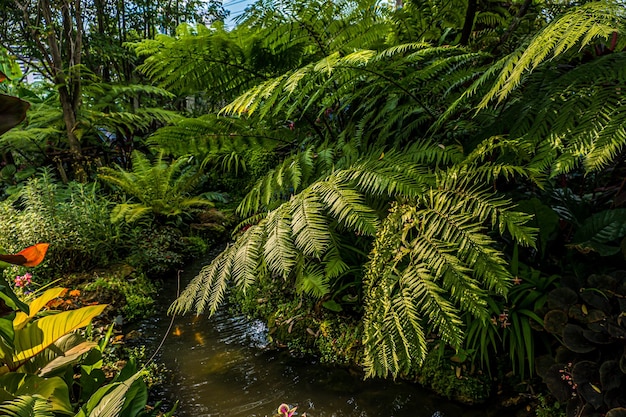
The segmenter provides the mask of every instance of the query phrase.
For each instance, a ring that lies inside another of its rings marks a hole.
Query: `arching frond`
[[[243,216],[248,216],[265,209],[270,209],[276,206],[276,204],[286,200],[292,195],[299,192],[303,187],[309,185],[313,179],[317,179],[313,175],[317,170],[317,152],[312,148],[308,148],[285,159],[282,163],[259,179],[237,207],[237,213]],[[326,161],[321,161],[324,165]]]
[[[599,39],[609,39],[615,32],[623,30],[625,15],[623,4],[616,1],[595,1],[575,8],[547,26],[538,33],[524,50],[522,54],[514,53],[504,65],[499,77],[491,89],[483,98],[478,107],[485,108],[492,99],[497,99],[497,103],[501,103],[520,83],[527,72],[535,70],[540,64],[548,60],[553,59],[575,48],[579,50]]]
[[[439,181],[437,187],[432,189],[416,202],[394,205],[377,234],[364,280],[366,294],[364,326],[365,336],[365,368],[369,376],[397,376],[419,366],[427,353],[425,346],[426,332],[432,330],[453,347],[460,347],[463,340],[463,322],[460,311],[467,312],[481,321],[488,317],[487,299],[489,290],[505,295],[512,277],[506,266],[504,255],[497,248],[496,243],[489,234],[490,230],[510,233],[517,242],[532,246],[534,239],[533,230],[523,225],[530,219],[528,215],[514,211],[511,203],[487,192],[467,178],[459,179],[452,175]]]
[[[498,126],[508,126],[508,142],[517,144],[517,149],[510,149],[500,154],[498,161],[527,164],[527,169],[535,175],[548,175],[553,177],[580,168],[588,172],[598,171],[612,164],[623,151],[626,143],[626,133],[623,128],[626,116],[624,109],[625,100],[620,87],[626,80],[626,52],[617,52],[598,57],[570,68],[564,67],[546,68],[527,77],[524,90],[519,92],[493,123]],[[479,147],[492,146],[493,138],[485,140]]]
[[[222,117],[212,114],[208,114],[195,118],[184,118],[171,125],[161,128],[148,138],[148,142],[177,157],[192,154],[202,156],[205,165],[211,163],[213,159],[225,153],[240,152],[258,147],[263,147],[269,151],[278,145],[291,143],[294,139],[291,131],[287,128],[271,129],[266,126],[256,127],[245,120],[227,117]]]
[[[402,159],[390,153],[389,159],[374,158],[375,162],[365,163],[343,170],[338,170],[312,183],[273,209],[256,224],[247,228],[238,236],[234,244],[230,246],[197,276],[183,292],[172,308],[177,312],[184,312],[194,308],[199,312],[206,310],[215,311],[229,282],[233,282],[240,288],[245,289],[256,280],[255,276],[261,265],[265,265],[272,276],[287,280],[293,280],[299,289],[321,297],[335,279],[349,268],[339,249],[340,235],[349,234],[373,236],[380,225],[378,213],[369,205],[368,198],[393,198],[405,191],[417,196],[424,188],[409,174],[421,171],[412,164],[410,158],[405,158],[403,168],[393,165]],[[407,175],[398,175],[402,171]],[[215,290],[219,295],[212,295]]]

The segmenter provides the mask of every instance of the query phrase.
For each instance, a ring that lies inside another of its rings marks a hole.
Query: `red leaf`
[[[0,260],[9,263],[29,267],[36,266],[42,262],[49,246],[49,243],[40,243],[26,248],[14,255],[4,254],[0,254]]]

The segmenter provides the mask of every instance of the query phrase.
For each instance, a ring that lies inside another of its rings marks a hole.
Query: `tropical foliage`
[[[173,311],[215,311],[231,281],[244,290],[258,280],[284,279],[299,291],[324,300],[348,270],[361,281],[366,371],[371,375],[399,375],[415,369],[427,353],[426,335],[433,331],[457,350],[463,345],[463,312],[485,326],[494,313],[489,297],[506,294],[512,280],[501,241],[534,247],[535,238],[527,223],[532,217],[518,212],[499,189],[518,182],[521,190],[548,186],[557,175],[569,174],[580,168],[592,173],[615,162],[624,141],[621,130],[621,93],[614,80],[623,75],[613,70],[623,48],[616,34],[623,26],[621,7],[603,1],[568,10],[507,55],[495,56],[483,47],[494,43],[500,51],[506,44],[477,31],[473,40],[443,47],[426,30],[416,42],[402,44],[404,33],[395,33],[391,22],[411,18],[412,5],[398,14],[381,9],[367,18],[354,15],[373,8],[356,2],[339,2],[320,13],[321,3],[307,6],[321,16],[307,27],[300,15],[303,9],[287,6],[271,16],[272,32],[286,37],[305,27],[305,38],[284,38],[283,45],[310,43],[301,59],[276,74],[251,75],[248,65],[228,74],[242,81],[210,79],[222,98],[234,95],[233,84],[243,91],[222,108],[218,116],[205,116],[193,125],[192,147],[204,141],[204,152],[233,151],[213,138],[233,132],[236,137],[258,136],[288,139],[274,148],[283,161],[254,184],[237,209],[245,219],[234,243],[205,268],[174,304]],[[186,61],[167,68],[168,57],[193,42],[194,48],[213,48],[219,38],[226,43],[263,21],[264,9],[259,4],[233,32],[182,31],[180,37],[139,44],[137,52],[154,54],[142,69],[155,80],[180,92],[198,90],[196,81],[222,62]],[[173,133],[188,134],[191,120],[154,136],[162,146],[174,150]],[[350,21],[355,43],[336,42]],[[368,259],[347,260],[349,252],[369,252]],[[523,356],[528,347],[518,345],[510,351]],[[587,49],[594,49],[595,59],[581,59]],[[434,23],[423,13],[421,23],[433,29]],[[265,48],[280,54],[287,49],[272,49],[273,36]],[[596,78],[583,77],[591,71],[600,75]],[[324,21],[330,15],[336,27]],[[519,20],[508,27],[514,31]]]
[[[436,345],[447,353],[431,363],[454,362],[453,369],[511,370],[521,379],[533,373],[542,353],[549,354],[558,344],[543,331],[550,293],[601,266],[608,271],[619,267],[626,252],[624,164],[626,14],[621,0],[583,2],[405,1],[402,6],[371,0],[285,2],[256,1],[230,29],[221,22],[202,25],[197,2],[185,2],[167,23],[148,7],[142,20],[118,2],[42,4],[42,14],[7,12],[11,23],[23,21],[13,39],[29,30],[50,27],[50,39],[36,38],[28,47],[55,88],[24,86],[17,81],[21,73],[8,53],[0,54],[3,91],[32,103],[25,122],[0,137],[4,166],[0,172],[7,200],[1,206],[2,242],[12,253],[40,241],[51,241],[51,260],[88,267],[124,257],[148,273],[158,257],[171,269],[182,258],[180,244],[205,237],[200,225],[228,226],[214,206],[233,210],[238,219],[229,244],[197,275],[171,307],[171,313],[215,311],[233,293],[243,301],[265,288],[275,298],[269,305],[284,313],[297,304],[293,317],[314,317],[304,337],[319,338],[327,318],[351,324],[361,352],[357,356],[367,376],[413,376],[426,368]],[[123,18],[117,26],[99,14],[91,31],[79,26],[81,6],[89,10],[115,10]],[[2,96],[7,103],[19,103],[0,125],[5,131],[23,119],[26,103]],[[39,400],[15,397],[6,412],[22,408],[45,413]],[[27,182],[39,166],[53,167],[66,187],[62,193],[47,179],[49,170]],[[78,47],[53,57],[54,46],[70,41]],[[560,317],[577,329],[589,324],[583,318]],[[74,184],[71,178],[104,182],[106,186]],[[102,65],[94,52],[106,52],[112,65]],[[120,44],[107,49],[101,42],[107,34]],[[122,385],[108,387],[110,396],[123,391]],[[570,409],[594,406],[588,398]],[[163,30],[157,35],[154,22],[161,21]],[[584,362],[578,370],[597,369]],[[76,42],[85,34],[85,48]],[[99,407],[84,408],[85,416]]]
[[[113,223],[122,220],[131,223],[150,215],[157,219],[181,217],[194,207],[213,206],[212,201],[207,198],[190,196],[190,194],[200,179],[199,172],[195,171],[189,163],[189,158],[181,157],[169,164],[163,160],[163,154],[159,154],[152,164],[147,157],[135,151],[133,155],[133,170],[128,172],[120,167],[116,170],[105,167],[101,168],[100,178],[107,182],[120,187],[127,196],[136,198],[139,202],[133,203],[121,203],[114,207],[111,214]]]

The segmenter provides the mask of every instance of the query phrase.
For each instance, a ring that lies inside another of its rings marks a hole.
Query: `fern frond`
[[[329,226],[323,212],[324,207],[319,197],[310,189],[295,196],[291,201],[291,214],[292,218],[291,225],[296,246],[301,249],[305,256],[311,256],[319,259],[326,251],[330,243],[330,237],[328,233]]]
[[[495,98],[499,104],[521,83],[524,74],[533,71],[542,63],[548,60],[553,59],[575,48],[580,50],[598,39],[607,39],[621,29],[615,18],[624,19],[624,8],[619,2],[601,1],[595,1],[575,8],[550,24],[540,31],[532,40],[521,55],[516,53],[509,57],[499,77],[489,92],[485,95],[480,103],[478,108],[484,108]]]
[[[291,218],[290,208],[288,204],[283,204],[277,209],[270,213],[267,218],[267,241],[264,247],[264,257],[270,271],[286,279],[290,274],[296,264],[298,255],[290,228]]]
[[[236,246],[229,246],[221,253],[208,265],[202,268],[199,274],[193,278],[177,299],[171,305],[167,311],[171,314],[184,314],[194,309],[198,315],[209,309],[211,315],[216,311],[224,295],[228,282],[227,277],[222,271],[229,270],[223,267],[229,264],[229,261],[236,252]]]
[[[151,212],[150,208],[146,207],[139,203],[135,203],[131,204],[127,203],[117,204],[112,210],[111,213],[111,222],[116,223],[122,221],[122,220],[129,224],[134,223],[143,218],[147,216]]]
[[[454,175],[454,170],[450,170],[450,175],[442,175],[439,184],[442,188],[441,192],[451,201],[462,199],[465,210],[472,213],[479,222],[485,222],[501,234],[508,232],[519,243],[527,246],[534,247],[535,237],[535,230],[524,226],[530,219],[530,215],[513,211],[514,206],[510,200],[498,196],[493,193],[481,188],[478,184],[473,182],[473,178],[468,176],[460,177]]]
[[[512,278],[503,255],[496,247],[496,243],[489,235],[489,230],[509,231],[516,242],[534,245],[534,230],[524,225],[531,218],[527,215],[513,211],[513,205],[478,186],[471,178],[457,179],[447,171],[433,188],[416,201],[394,205],[379,229],[371,253],[364,282],[366,295],[365,304],[365,366],[369,376],[398,375],[420,365],[426,353],[423,343],[427,329],[431,329],[453,347],[460,347],[463,340],[463,323],[460,312],[467,312],[479,320],[486,320],[488,316],[487,301],[490,290],[505,295]]]
[[[263,254],[263,245],[266,239],[265,231],[262,224],[250,226],[245,232],[237,241],[236,246],[236,252],[233,260],[234,264],[233,269],[233,273],[235,284],[239,288],[244,291],[256,281],[259,267]]]
[[[379,223],[378,219],[374,211],[365,204],[365,198],[363,194],[341,183],[337,177],[330,177],[328,180],[315,183],[311,186],[312,190],[319,194],[321,200],[331,215],[341,224],[348,228],[366,235],[374,235]]]
[[[248,216],[261,210],[262,207],[269,208],[273,208],[277,203],[285,200],[302,189],[303,186],[308,186],[313,179],[312,175],[316,169],[317,160],[317,152],[311,147],[287,158],[275,168],[259,179],[256,183],[243,199],[237,208],[237,213],[242,216]]]
[[[330,292],[329,279],[323,268],[318,265],[308,264],[304,266],[303,271],[298,277],[296,284],[299,291],[317,298],[321,298]]]

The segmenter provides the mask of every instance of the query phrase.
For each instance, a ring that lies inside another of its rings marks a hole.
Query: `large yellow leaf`
[[[16,330],[23,328],[48,302],[60,296],[66,289],[64,288],[56,287],[48,290],[31,302],[29,304],[29,314],[22,312],[17,312],[16,316],[13,322],[13,325]]]
[[[12,369],[16,369],[24,361],[38,354],[57,340],[64,335],[89,324],[93,318],[102,313],[106,305],[95,305],[40,318],[30,324],[22,329],[16,330],[14,342],[15,348],[9,366]]]

